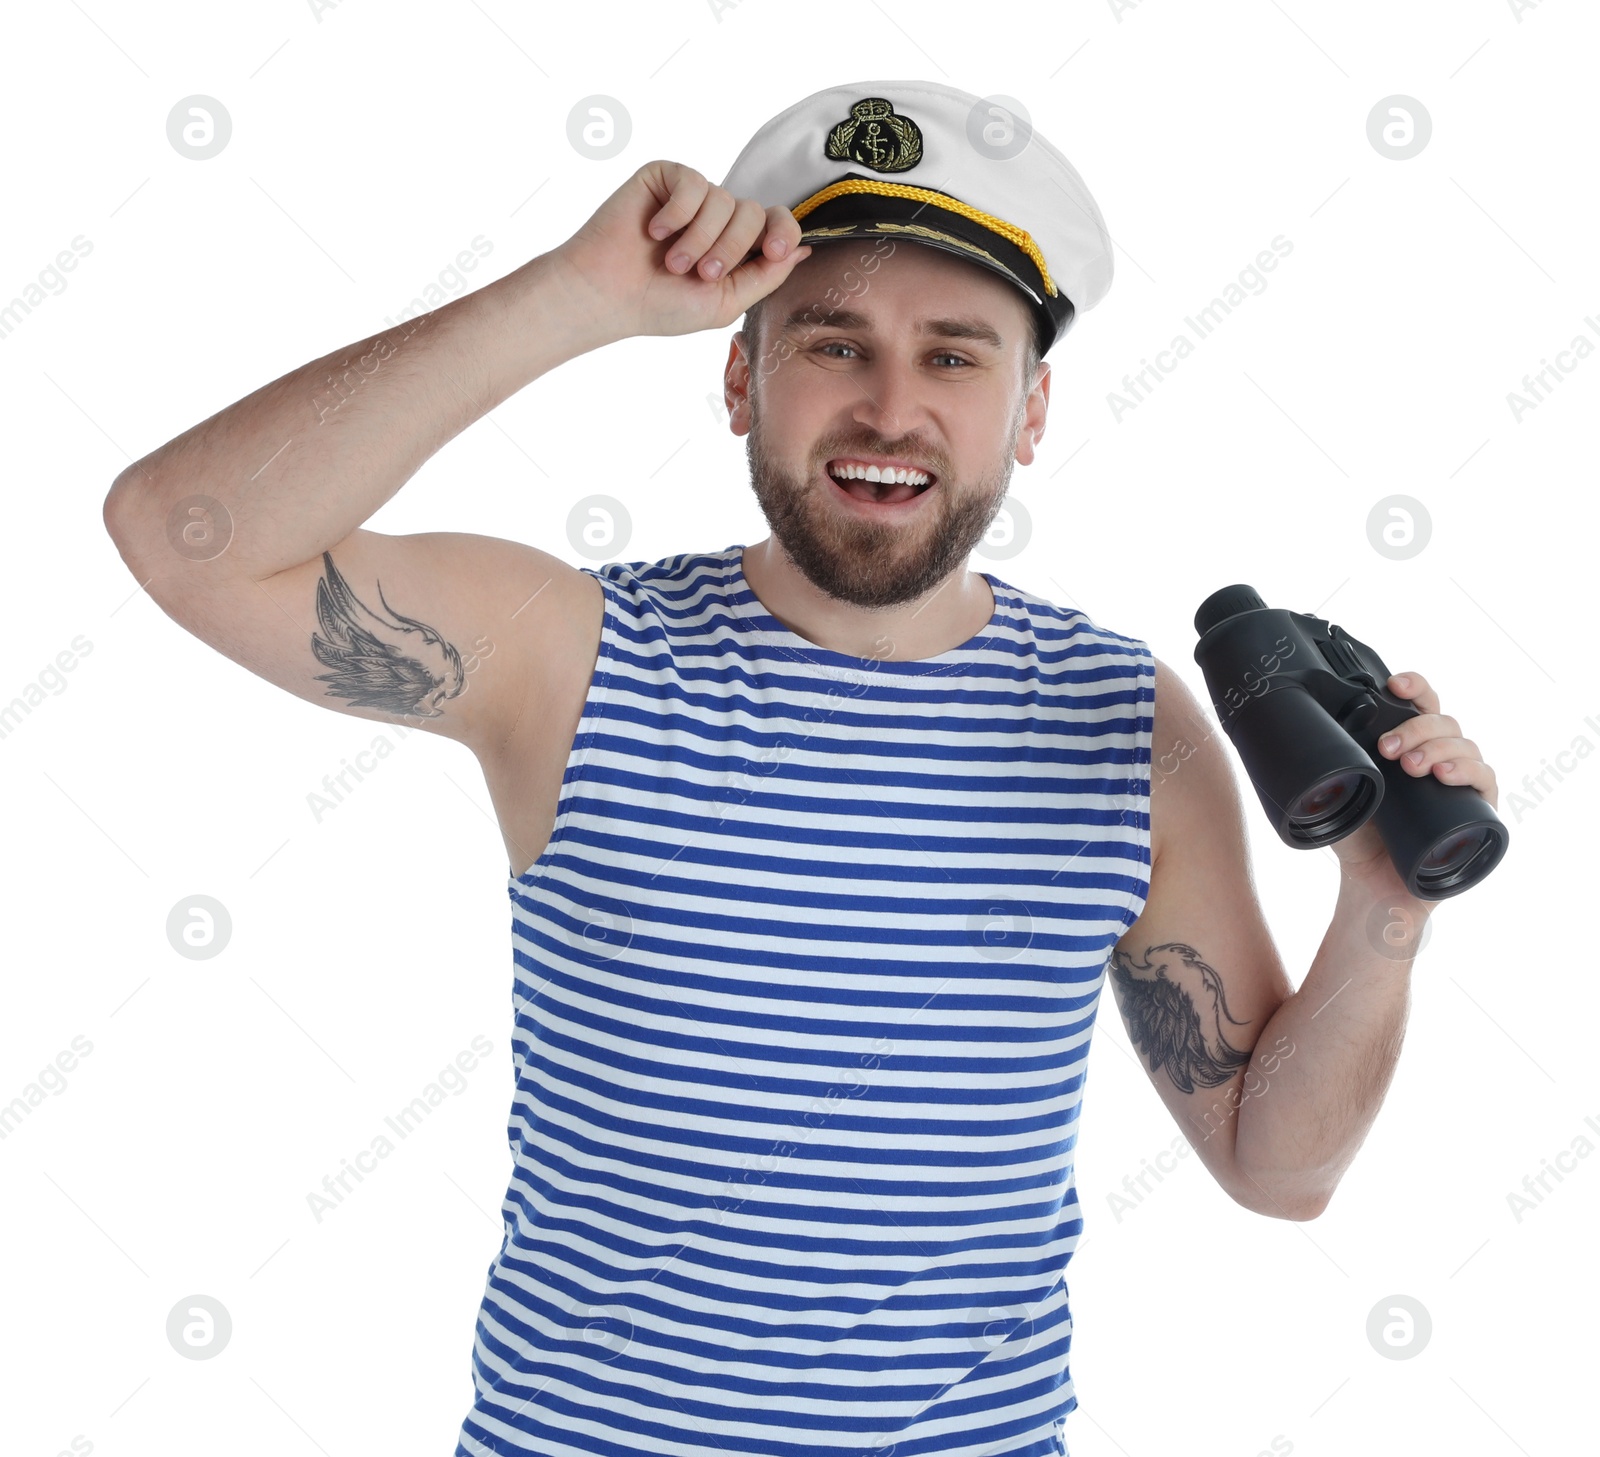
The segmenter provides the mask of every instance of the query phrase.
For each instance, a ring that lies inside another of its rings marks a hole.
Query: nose
[[[852,412],[855,421],[875,431],[886,440],[898,440],[920,429],[928,420],[926,405],[922,395],[922,385],[913,366],[885,349],[863,369],[857,371],[853,377],[861,393]]]

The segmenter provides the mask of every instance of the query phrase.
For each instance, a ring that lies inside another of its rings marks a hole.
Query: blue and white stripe
[[[986,574],[997,604],[989,626],[962,646],[918,662],[876,662],[817,648],[769,616],[747,584],[738,547],[592,569],[606,592],[600,655],[566,768],[552,838],[537,864],[509,882],[515,976],[514,1091],[504,1243],[489,1269],[473,1352],[474,1399],[455,1456],[661,1454],[665,1457],[1060,1457],[1062,1418],[1077,1405],[1068,1365],[1072,1325],[1064,1273],[1082,1231],[1073,1160],[1088,1047],[1110,950],[1144,907],[1150,862],[1148,805],[1154,662],[1147,646]]]

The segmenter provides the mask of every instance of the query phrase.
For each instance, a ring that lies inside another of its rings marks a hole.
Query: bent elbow
[[[1309,1222],[1318,1218],[1326,1209],[1330,1199],[1326,1195],[1313,1200],[1304,1201],[1290,1208],[1282,1217],[1297,1222]]]
[[[1307,1222],[1317,1219],[1327,1208],[1332,1196],[1332,1189],[1309,1192],[1271,1191],[1252,1181],[1249,1187],[1231,1190],[1233,1199],[1241,1206],[1262,1216],[1296,1222]]]

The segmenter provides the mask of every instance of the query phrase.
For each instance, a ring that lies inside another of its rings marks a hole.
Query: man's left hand
[[[1495,809],[1499,794],[1494,770],[1483,761],[1476,743],[1463,737],[1457,719],[1440,713],[1438,695],[1420,674],[1414,672],[1390,676],[1385,687],[1394,696],[1411,700],[1420,713],[1385,733],[1377,748],[1386,759],[1399,760],[1401,767],[1416,778],[1429,773],[1443,784],[1471,786]],[[1404,894],[1404,885],[1393,868],[1373,818],[1369,818],[1359,829],[1331,846],[1346,874],[1397,888]]]

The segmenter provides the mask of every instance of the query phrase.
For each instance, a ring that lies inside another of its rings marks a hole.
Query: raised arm
[[[121,472],[105,501],[104,520],[130,570],[170,618],[235,661],[302,698],[360,717],[407,724],[479,745],[510,728],[536,647],[595,585],[557,557],[518,543],[458,533],[384,535],[361,527],[449,439],[543,372],[608,341],[600,320],[582,310],[561,255],[539,255],[506,278],[434,311],[317,359],[277,379],[180,435]]]
[[[361,527],[447,440],[549,369],[608,342],[639,334],[675,334],[729,323],[806,256],[792,214],[733,198],[681,163],[653,162],[639,168],[566,243],[500,280],[437,310],[313,360],[198,424],[121,472],[104,503],[104,521],[131,571],[168,616],[233,660],[304,699],[360,717],[406,723],[465,741],[480,752],[495,747],[539,694],[548,666],[597,614],[598,583],[550,553],[514,542],[448,531],[391,537]],[[666,260],[682,251],[703,271],[689,275]],[[724,262],[723,277],[702,276],[712,258]]]

